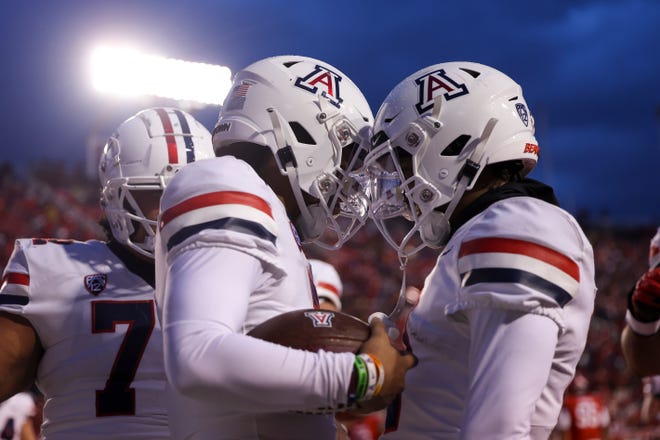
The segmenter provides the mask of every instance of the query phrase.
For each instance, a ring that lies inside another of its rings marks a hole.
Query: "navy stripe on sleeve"
[[[29,302],[29,298],[25,296],[8,294],[0,294],[0,305],[27,305]]]
[[[229,217],[185,227],[172,235],[167,244],[168,252],[173,247],[181,243],[191,236],[205,229],[221,229],[234,231],[244,233],[258,237],[258,238],[267,240],[274,244],[276,241],[276,236],[271,233],[262,225],[258,223],[233,217]]]
[[[480,269],[475,269],[469,272],[467,278],[464,283],[467,286],[475,285],[481,283],[512,283],[523,284],[552,298],[562,307],[570,301],[572,297],[568,292],[559,286],[546,280],[532,273],[517,269],[505,268],[484,268]]]

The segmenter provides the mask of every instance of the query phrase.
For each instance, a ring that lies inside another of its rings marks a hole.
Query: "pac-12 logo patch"
[[[418,100],[416,107],[418,114],[422,114],[433,108],[434,98],[440,93],[442,93],[446,101],[465,95],[469,93],[468,89],[464,83],[460,83],[447,75],[444,69],[439,69],[428,73],[421,77],[416,79],[415,82],[418,88]]]
[[[320,310],[315,311],[311,311],[305,312],[305,316],[311,319],[314,327],[323,327],[332,328],[332,319],[334,318],[335,314],[332,312]]]
[[[320,95],[324,97],[335,107],[339,108],[343,100],[340,93],[340,84],[342,77],[336,73],[320,65],[316,65],[314,70],[305,76],[296,78],[295,86],[314,94],[318,94],[320,90]]]
[[[525,105],[521,103],[516,103],[515,107],[521,120],[526,127],[528,126],[529,122],[529,115]]]
[[[93,295],[97,295],[101,293],[106,288],[107,282],[107,274],[93,274],[85,276],[84,281],[85,287],[89,293]]]

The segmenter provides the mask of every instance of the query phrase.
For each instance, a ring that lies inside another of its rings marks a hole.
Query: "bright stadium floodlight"
[[[206,104],[221,105],[231,85],[231,71],[228,67],[142,54],[138,51],[130,48],[101,46],[93,51],[91,60],[92,82],[95,89],[101,92],[117,94],[123,96],[150,95],[182,101],[190,101]]]

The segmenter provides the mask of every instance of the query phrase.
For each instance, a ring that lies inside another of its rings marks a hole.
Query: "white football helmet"
[[[300,56],[276,56],[255,62],[236,74],[232,87],[220,111],[219,118],[213,133],[213,141],[216,154],[223,148],[240,142],[267,146],[273,153],[282,174],[288,177],[302,216],[293,220],[304,242],[313,241],[320,246],[333,249],[340,247],[368,219],[368,200],[352,171],[361,167],[368,143],[373,116],[367,101],[354,83],[338,69],[319,60]],[[318,199],[319,203],[308,206],[303,199],[303,191]]]
[[[108,140],[101,155],[98,168],[101,187],[100,202],[110,226],[111,232],[116,240],[145,256],[153,257],[154,241],[156,229],[156,220],[147,218],[136,201],[133,192],[149,190],[162,192],[170,178],[184,165],[197,160],[214,157],[211,135],[207,129],[189,114],[181,110],[172,108],[152,108],[140,112],[123,122]],[[139,242],[133,241],[130,236],[141,226],[146,232],[146,240]]]
[[[374,125],[373,149],[364,161],[370,175],[371,215],[386,239],[401,255],[411,255],[426,246],[437,248],[444,246],[450,235],[449,219],[465,191],[471,189],[486,165],[509,161],[519,161],[522,175],[527,175],[536,165],[539,150],[534,135],[534,122],[519,85],[506,75],[491,67],[471,62],[448,62],[427,67],[407,77],[391,91],[378,111]],[[413,223],[410,228],[401,230],[401,221],[393,222],[387,220],[394,217],[403,217]]]
[[[317,295],[320,300],[330,301],[338,312],[342,310],[342,304],[341,300],[343,292],[343,285],[340,277],[336,269],[331,264],[321,260],[315,259],[310,259],[309,261],[311,268],[313,280]]]
[[[649,269],[653,269],[658,266],[660,266],[660,227],[658,227],[657,231],[653,238],[651,239],[649,247]]]

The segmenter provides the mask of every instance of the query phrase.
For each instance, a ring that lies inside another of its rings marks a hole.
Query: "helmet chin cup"
[[[431,211],[426,217],[420,228],[420,236],[423,242],[429,247],[434,249],[438,249],[445,246],[451,230],[449,222],[444,213],[435,211]]]
[[[327,224],[326,214],[323,208],[318,205],[313,205],[311,206],[307,206],[306,210],[307,212],[302,211],[294,223],[294,225],[303,243],[311,242],[319,239],[326,228]]]

